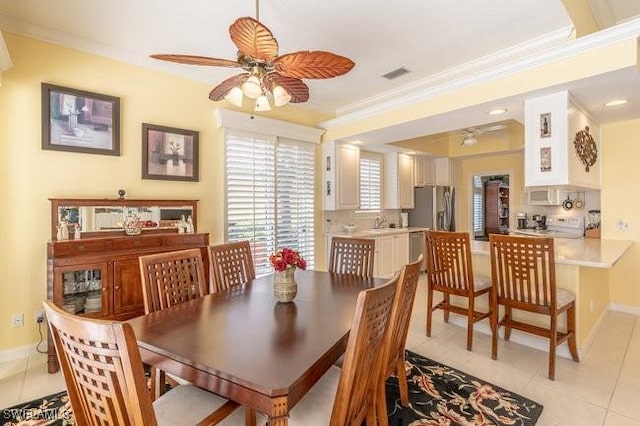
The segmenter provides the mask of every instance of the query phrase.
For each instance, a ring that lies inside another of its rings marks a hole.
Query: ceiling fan
[[[242,106],[243,96],[256,100],[255,111],[271,110],[270,97],[276,107],[289,103],[305,103],[309,98],[309,88],[301,79],[322,79],[336,77],[347,73],[355,66],[354,62],[345,57],[324,51],[301,51],[279,55],[277,41],[269,29],[259,21],[258,2],[256,0],[256,19],[249,17],[238,18],[229,28],[230,38],[238,49],[237,60],[220,59],[209,57],[178,54],[152,54],[152,58],[189,65],[212,66],[239,68],[246,71],[225,80],[214,87],[208,97],[213,101],[227,100],[238,107]]]
[[[459,144],[464,147],[473,145],[478,142],[477,136],[485,133],[497,131],[504,129],[507,127],[504,123],[485,127],[473,127],[465,129],[458,131],[462,133],[462,138]]]

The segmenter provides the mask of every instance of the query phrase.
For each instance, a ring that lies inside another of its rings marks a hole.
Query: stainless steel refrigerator
[[[425,186],[414,188],[415,204],[415,209],[407,209],[409,227],[424,227],[437,230],[455,231],[455,191],[453,186]]]

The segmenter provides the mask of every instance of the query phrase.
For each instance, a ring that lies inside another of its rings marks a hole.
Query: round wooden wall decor
[[[574,144],[577,156],[585,166],[585,171],[589,172],[591,167],[596,163],[597,157],[597,147],[593,138],[589,132],[589,126],[585,126],[585,129],[577,132],[574,140]]]

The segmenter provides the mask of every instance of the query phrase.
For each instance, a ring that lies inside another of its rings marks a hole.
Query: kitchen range
[[[580,216],[570,216],[552,215],[546,216],[534,215],[534,220],[539,224],[534,228],[517,229],[510,232],[515,235],[541,236],[557,238],[582,238],[584,234],[585,224],[584,218]]]

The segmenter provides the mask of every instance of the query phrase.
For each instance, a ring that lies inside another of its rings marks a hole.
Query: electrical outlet
[[[12,323],[14,328],[21,327],[25,326],[24,325],[24,317],[23,313],[17,313],[19,314],[14,314],[12,318]]]
[[[36,311],[34,316],[35,318],[36,323],[42,323],[44,320],[44,312],[41,310],[37,311]]]

